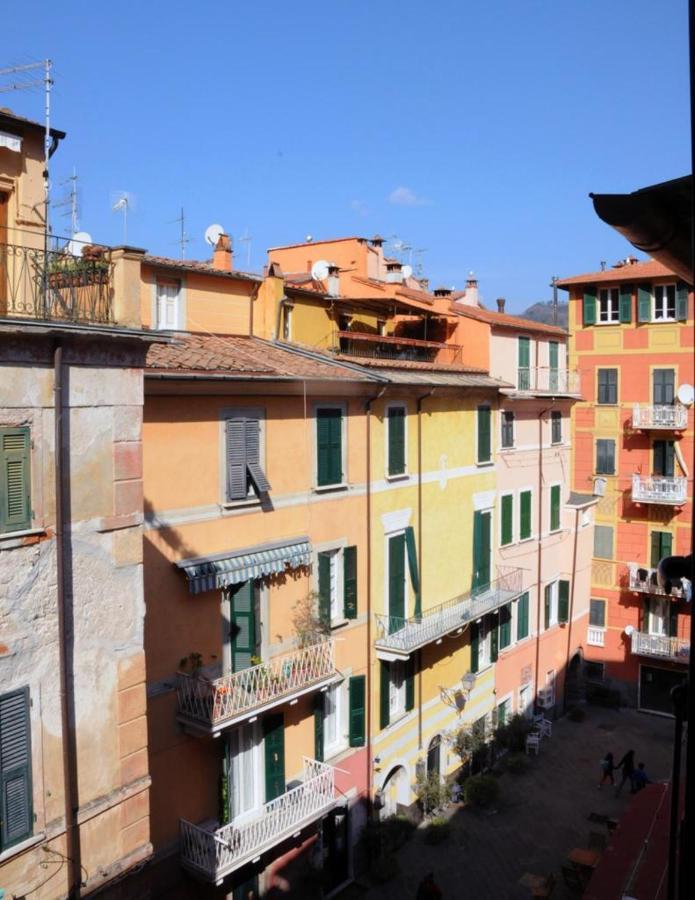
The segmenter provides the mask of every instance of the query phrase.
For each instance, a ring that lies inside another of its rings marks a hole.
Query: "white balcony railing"
[[[677,662],[688,663],[690,656],[690,646],[689,641],[679,638],[648,634],[636,631],[632,633],[631,642],[632,653],[636,655],[666,659]]]
[[[304,774],[302,783],[261,807],[256,815],[237,826],[233,822],[221,827],[201,827],[184,820],[180,822],[181,861],[184,866],[198,876],[218,884],[229,874],[278,844],[329,812],[335,804],[335,770],[331,766],[304,757]]]
[[[423,611],[421,615],[405,618],[376,614],[376,639],[375,644],[378,656],[389,659],[406,658],[416,649],[441,638],[448,633],[463,627],[487,613],[491,612],[522,594],[522,569],[512,569],[503,574],[499,573],[496,581],[455,598],[433,608]]]
[[[587,633],[587,643],[592,646],[604,647],[605,643],[605,628],[597,627],[589,625]]]
[[[638,474],[632,474],[632,501],[637,502],[677,505],[685,503],[687,495],[687,482],[685,477],[677,476],[672,477],[660,476],[642,476]]]
[[[630,590],[641,593],[666,596],[671,596],[675,598],[682,597],[682,589],[672,585],[670,594],[667,595],[665,589],[660,586],[658,582],[656,569],[640,567],[637,563],[628,563],[628,585]]]
[[[633,429],[656,429],[677,430],[686,428],[688,420],[688,408],[681,405],[658,405],[654,406],[635,404],[633,407],[632,424]]]
[[[548,367],[530,367],[517,369],[517,390],[524,392],[557,395],[567,394],[571,395],[580,394],[580,379],[578,370],[546,368]]]
[[[275,657],[264,663],[215,679],[210,679],[204,676],[179,673],[177,689],[180,721],[212,734],[243,720],[331,682],[337,677],[334,659],[334,640],[323,640],[287,654]]]

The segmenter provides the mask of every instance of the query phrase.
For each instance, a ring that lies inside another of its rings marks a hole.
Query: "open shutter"
[[[517,385],[519,390],[530,390],[530,338],[521,335],[518,339],[518,383]]]
[[[544,590],[544,627],[546,630],[550,627],[552,595],[552,585],[547,585]]]
[[[500,620],[499,613],[488,615],[488,629],[490,633],[490,654],[491,662],[496,662],[498,657],[499,637],[499,628]]]
[[[405,410],[401,407],[391,407],[388,411],[388,467],[389,475],[398,475],[405,473]]]
[[[366,675],[350,676],[349,683],[349,745],[352,747],[365,746],[365,726],[366,718],[365,714],[366,682]]]
[[[405,664],[405,707],[406,711],[410,711],[414,708],[415,688],[415,660],[412,654]]]
[[[331,619],[331,559],[329,553],[318,553],[318,587],[319,619],[323,625],[330,625]]]
[[[509,494],[501,497],[501,544],[506,545],[511,544],[513,539],[513,495]]]
[[[585,289],[583,300],[583,322],[584,326],[590,325],[594,325],[596,322],[597,288],[593,286]]]
[[[479,670],[479,643],[480,639],[479,634],[479,624],[473,623],[470,627],[471,668],[471,673],[477,673]]]
[[[632,299],[632,287],[631,283],[626,285],[620,285],[619,292],[619,319],[621,323],[629,324],[631,321]]]
[[[256,649],[256,632],[254,582],[250,580],[242,584],[229,589],[230,604],[231,642],[231,649],[232,671],[236,672],[251,666]]]
[[[405,536],[401,534],[389,539],[389,616],[390,620],[389,631],[392,632],[402,627],[405,616]]]
[[[343,559],[344,617],[347,619],[357,619],[357,546],[349,546],[343,549]]]
[[[413,527],[408,526],[405,531],[405,540],[407,553],[409,573],[412,587],[415,596],[414,611],[414,615],[418,618],[421,614],[421,598],[420,583],[417,552]]]
[[[511,604],[507,604],[500,608],[499,617],[500,615],[499,638],[499,649],[503,649],[509,646],[511,642]]]
[[[560,527],[560,509],[561,485],[552,485],[551,490],[550,531],[557,531]]]
[[[320,408],[316,412],[317,426],[317,486],[324,486],[342,483],[342,410],[332,408]]]
[[[478,436],[477,459],[478,463],[489,462],[491,458],[491,408],[483,406],[477,408]]]
[[[255,490],[258,495],[267,494],[271,487],[264,472],[260,462],[260,424],[258,419],[254,418],[247,418],[245,421],[245,438],[246,460],[247,470]]]
[[[0,849],[5,849],[31,836],[33,828],[33,816],[31,770],[31,751],[29,705],[29,688],[24,688],[0,696]]]
[[[567,623],[569,618],[569,600],[570,582],[567,580],[560,580],[558,590],[558,621],[561,623]]]
[[[280,713],[264,717],[263,723],[265,762],[265,802],[268,803],[285,792],[285,758],[284,735],[284,714]]]
[[[30,449],[30,434],[28,428],[9,428],[0,430],[0,532],[25,530],[31,528],[30,475],[29,459]]]
[[[649,284],[640,284],[637,292],[638,300],[638,322],[651,322],[651,288]]]
[[[490,584],[490,530],[491,516],[489,512],[483,511],[474,511],[473,575],[472,586],[473,590],[484,589]]]
[[[227,500],[234,500],[246,499],[248,493],[247,478],[246,437],[246,421],[243,417],[226,420],[226,453],[227,475]]]
[[[390,720],[390,668],[387,662],[380,660],[380,729],[388,727]]]
[[[548,345],[549,357],[549,389],[552,391],[557,391],[559,387],[558,362],[559,350],[558,342],[550,341]]]
[[[523,491],[520,495],[520,540],[528,539],[531,535],[531,491]]]
[[[680,321],[686,321],[688,316],[688,288],[686,284],[682,282],[678,282],[676,289],[676,318]]]
[[[522,640],[528,636],[529,599],[529,595],[527,591],[517,600],[517,640]]]
[[[324,762],[324,701],[325,693],[319,692],[314,699],[314,740],[315,744],[314,757],[317,761]]]

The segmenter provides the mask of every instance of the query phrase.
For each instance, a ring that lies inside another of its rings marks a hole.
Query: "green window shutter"
[[[347,619],[357,619],[357,546],[349,546],[343,549],[343,555],[344,575],[343,579],[344,597],[344,617]]]
[[[518,390],[530,390],[530,339],[521,335],[518,339]]]
[[[260,461],[260,421],[256,418],[245,418],[245,427],[246,461],[247,473],[257,495],[267,494],[271,488]]]
[[[267,803],[284,793],[286,788],[285,779],[284,715],[282,713],[266,716],[263,720],[265,768],[265,802]]]
[[[470,667],[472,673],[477,673],[479,670],[479,624],[473,623],[470,627],[470,637],[471,659]]]
[[[317,486],[324,486],[342,483],[343,478],[342,469],[342,410],[333,408],[319,408],[316,413],[317,443]]]
[[[660,560],[668,556],[672,555],[672,535],[667,532],[652,531],[651,536],[651,559],[650,564],[652,568],[657,568]]]
[[[619,292],[619,322],[628,324],[631,322],[632,300],[632,287],[631,283],[626,285],[620,285]]]
[[[548,345],[549,355],[549,368],[552,370],[557,370],[559,363],[558,356],[559,358],[559,346],[558,342],[554,341],[550,341]]]
[[[651,322],[651,307],[652,301],[651,288],[649,284],[640,284],[637,292],[638,300],[638,322]]]
[[[513,539],[513,495],[509,494],[501,497],[501,544],[504,546],[512,543]]]
[[[405,534],[400,534],[389,539],[389,602],[390,632],[397,630],[402,627],[405,616]]]
[[[682,282],[678,282],[676,289],[676,303],[677,307],[676,312],[676,318],[680,321],[686,321],[688,316],[688,288],[686,284]]]
[[[320,621],[325,625],[330,625],[331,619],[331,572],[330,574],[331,561],[329,553],[318,553],[318,594],[319,616]]]
[[[474,543],[473,548],[473,567],[472,590],[486,589],[490,582],[490,540],[491,516],[489,512],[475,511],[473,534]]]
[[[389,475],[398,475],[405,473],[405,410],[401,407],[390,407],[388,410],[388,465]]]
[[[409,525],[405,531],[405,538],[407,553],[409,571],[412,588],[415,596],[415,604],[414,615],[418,618],[421,614],[421,595],[417,551],[414,533],[414,529]]]
[[[596,321],[597,292],[596,287],[588,287],[585,291],[583,299],[583,322],[584,326],[590,325],[594,325]]]
[[[390,665],[386,662],[380,659],[380,729],[388,727],[390,720]]]
[[[527,592],[520,596],[517,602],[517,641],[521,640],[527,637],[529,632],[529,594]]]
[[[414,708],[415,702],[415,662],[414,657],[412,654],[405,664],[406,668],[405,679],[405,707],[406,711],[410,711]]]
[[[354,747],[364,746],[365,742],[366,706],[365,702],[366,694],[366,675],[350,676],[349,683],[349,746]]]
[[[500,608],[499,617],[500,615],[499,638],[499,649],[503,649],[507,647],[511,644],[511,604],[507,604]]]
[[[320,762],[324,762],[324,694],[320,692],[314,697],[314,739],[315,745],[314,758]]]
[[[489,462],[491,458],[491,411],[490,407],[480,406],[477,411],[478,434],[477,453],[477,461],[480,463],[485,462]]]
[[[20,531],[30,529],[32,521],[30,491],[30,433],[28,427],[0,429],[0,532]]]
[[[520,492],[520,540],[524,540],[530,538],[532,532],[531,525],[531,502],[532,492],[529,490]]]
[[[26,687],[0,696],[0,851],[31,837],[33,829],[33,808],[31,768],[31,742],[29,709],[30,705],[29,689]]]
[[[550,627],[552,595],[552,585],[546,585],[544,592],[544,627],[546,630]]]
[[[558,621],[561,623],[567,623],[569,619],[569,602],[570,582],[567,580],[560,580],[558,590]]]
[[[561,485],[553,485],[551,488],[550,504],[551,508],[550,515],[550,531],[558,531],[560,527],[560,509],[561,489]]]
[[[231,649],[232,671],[236,672],[252,666],[252,659],[256,652],[255,595],[253,579],[229,589],[231,635]]]
[[[488,617],[488,627],[490,634],[490,657],[492,662],[496,662],[498,658],[499,638],[500,616],[499,618],[499,613],[496,615],[491,613]]]

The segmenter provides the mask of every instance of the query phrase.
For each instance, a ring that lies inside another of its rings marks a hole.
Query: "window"
[[[599,290],[598,303],[598,319],[599,323],[610,323],[619,321],[619,288],[603,288]]]
[[[501,727],[505,725],[510,717],[512,712],[512,703],[511,698],[506,698],[499,703],[497,707],[497,726]]]
[[[555,341],[549,341],[548,345],[549,363],[549,389],[552,391],[557,391],[559,387],[559,344]]]
[[[530,338],[521,335],[518,339],[518,374],[517,378],[518,390],[526,391],[530,390],[531,383],[530,372]]]
[[[326,624],[340,624],[346,619],[355,619],[357,615],[357,546],[341,548],[318,552],[317,564],[319,619]]]
[[[334,755],[340,748],[343,742],[343,737],[341,723],[341,684],[336,684],[328,688],[324,695],[324,711],[323,728],[324,750],[326,757]]]
[[[602,599],[590,599],[590,607],[589,624],[594,627],[605,628],[605,615],[606,601]]]
[[[558,444],[562,443],[562,415],[560,411],[551,411],[551,444]]]
[[[506,604],[499,609],[499,650],[504,649],[510,645],[512,641],[512,621],[511,604]]]
[[[653,321],[675,321],[676,317],[676,284],[668,284],[654,286],[653,309]]]
[[[518,710],[520,715],[530,718],[533,716],[533,706],[531,702],[531,685],[527,684],[519,688],[519,703]]]
[[[613,559],[613,527],[596,524],[594,530],[594,557],[605,559]]]
[[[517,599],[517,632],[516,637],[517,641],[525,639],[529,633],[529,593],[526,592]]]
[[[30,528],[32,523],[30,478],[30,431],[26,426],[16,428],[0,428],[0,533],[26,530]]]
[[[380,728],[385,728],[404,713],[414,709],[414,664],[412,656],[407,662],[398,661],[389,663],[381,660],[380,667]]]
[[[617,396],[617,369],[598,369],[598,393],[597,400],[598,404],[614,405],[618,403]]]
[[[479,406],[477,410],[477,463],[487,463],[491,462],[491,410],[489,406]]]
[[[558,622],[558,603],[559,585],[557,581],[547,585],[544,590],[544,626],[546,630]]]
[[[670,532],[652,531],[651,533],[650,564],[652,568],[657,568],[661,559],[672,555],[672,543],[673,539]]]
[[[521,541],[529,539],[532,533],[531,516],[532,518],[532,490],[521,490],[519,495],[520,505],[520,516],[519,539]]]
[[[615,441],[611,439],[596,439],[596,474],[602,474],[611,475],[615,474]]]
[[[667,637],[677,635],[677,605],[667,598],[645,597],[643,616],[642,629],[649,634]]]
[[[514,411],[503,411],[501,414],[501,447],[505,449],[512,448],[514,447]]]
[[[392,721],[405,711],[405,668],[403,662],[393,662],[390,667],[390,679],[389,702],[390,721]]]
[[[317,487],[340,486],[343,482],[342,442],[343,438],[343,412],[341,407],[319,407],[316,411],[317,469]]]
[[[674,477],[675,472],[674,463],[674,443],[671,441],[655,441],[653,445],[653,474],[658,476],[669,477]]]
[[[406,473],[406,436],[405,431],[406,411],[404,406],[389,406],[387,412],[387,435],[388,455],[387,466],[388,476],[398,476]]]
[[[592,681],[604,681],[604,663],[599,662],[584,660],[584,672],[587,680]]]
[[[349,746],[354,747],[365,745],[366,723],[366,675],[350,676],[349,683]]]
[[[263,470],[260,459],[261,449],[261,435],[260,420],[258,415],[228,417],[225,423],[226,447],[226,475],[227,479],[226,494],[227,501],[245,500],[253,489],[261,500],[269,491],[271,487]]]
[[[489,616],[485,616],[477,623],[473,623],[471,627],[470,638],[471,666],[471,672],[476,673],[490,665],[497,657],[497,629]]]
[[[558,583],[558,623],[567,623],[569,619],[570,582],[565,579],[560,579]]]
[[[255,810],[261,803],[261,794],[258,776],[258,772],[262,770],[260,748],[260,741],[257,727],[252,724],[242,724],[229,731],[228,743],[229,763],[229,789],[230,819],[234,820]]]
[[[180,304],[180,285],[179,281],[158,280],[156,286],[156,328],[160,330],[177,330],[182,328]]]
[[[501,497],[501,512],[500,516],[501,522],[501,528],[500,543],[502,547],[513,543],[513,494],[506,494]]]
[[[675,389],[675,371],[672,369],[654,369],[652,377],[653,381],[653,404],[671,406],[674,404]]]
[[[33,813],[31,768],[30,697],[26,687],[0,695],[0,852],[31,837],[33,829]]]
[[[559,531],[561,522],[560,517],[561,486],[559,485],[552,485],[550,491],[550,532]]]

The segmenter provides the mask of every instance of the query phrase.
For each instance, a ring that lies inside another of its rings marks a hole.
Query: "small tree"
[[[449,741],[454,751],[459,757],[464,768],[473,768],[482,762],[488,750],[483,723],[476,722],[472,725],[462,726],[449,736]]]
[[[495,732],[495,741],[498,746],[513,752],[520,752],[524,751],[526,738],[530,731],[532,726],[530,720],[520,714],[514,714],[505,724],[498,727]]]
[[[318,613],[318,602],[319,596],[317,592],[311,591],[295,603],[292,609],[292,622],[301,648],[307,647],[330,634],[330,623],[323,620]]]
[[[421,805],[425,817],[445,805],[449,797],[449,790],[447,786],[440,778],[439,774],[435,772],[427,773],[423,771],[418,771],[414,791],[418,800]]]

